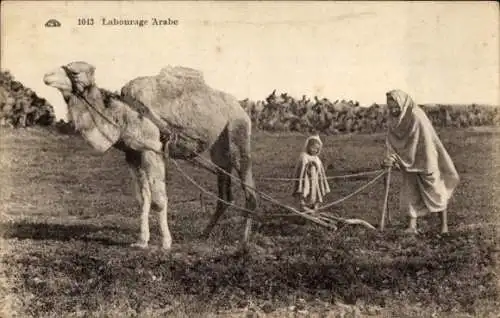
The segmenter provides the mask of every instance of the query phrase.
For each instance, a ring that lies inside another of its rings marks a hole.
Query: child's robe
[[[312,206],[317,203],[322,203],[325,195],[330,192],[330,188],[328,182],[324,167],[321,160],[318,156],[322,147],[322,143],[319,136],[312,136],[306,140],[304,148],[299,157],[295,172],[295,178],[294,195],[299,195],[304,200],[306,204]],[[320,149],[317,155],[312,155],[308,154],[308,143],[314,139],[320,143]]]

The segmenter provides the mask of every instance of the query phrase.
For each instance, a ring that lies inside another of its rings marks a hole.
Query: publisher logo
[[[61,23],[57,20],[55,19],[51,19],[49,20],[45,23],[45,27],[61,27]]]

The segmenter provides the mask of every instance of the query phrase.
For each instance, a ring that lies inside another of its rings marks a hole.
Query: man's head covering
[[[389,123],[389,129],[398,135],[398,131],[406,131],[411,126],[412,122],[411,114],[413,110],[416,106],[412,98],[408,94],[401,90],[396,89],[390,91],[386,93],[386,96],[392,98],[399,105],[401,112],[397,119],[390,116]]]

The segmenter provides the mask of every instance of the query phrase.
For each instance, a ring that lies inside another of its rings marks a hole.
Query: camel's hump
[[[200,71],[192,68],[181,66],[172,66],[168,65],[160,70],[160,72],[157,77],[171,81],[175,82],[175,81],[180,79],[192,81],[197,82],[200,84],[205,84],[203,73]]]
[[[158,74],[153,76],[144,76],[136,78],[126,83],[122,89],[122,93],[137,97],[137,95],[148,95],[152,97],[155,96],[170,100],[178,99],[182,96],[187,96],[198,93],[199,94],[207,94],[211,89],[205,82],[201,71],[191,68],[180,66],[171,66],[169,65],[162,68]]]

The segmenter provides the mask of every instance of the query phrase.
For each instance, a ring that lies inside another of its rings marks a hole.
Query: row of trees
[[[55,114],[53,108],[45,99],[38,97],[34,91],[26,87],[21,83],[15,79],[9,71],[0,71],[0,126],[19,127],[26,127],[36,125],[41,125],[45,126],[54,124],[55,119]]]
[[[316,97],[312,100],[304,96],[299,100],[293,98],[286,93],[278,94],[274,91],[263,101],[252,101],[248,99],[242,100],[241,104],[249,114],[256,128],[271,131],[293,131],[308,132],[315,131],[330,134],[353,133],[369,133],[385,131],[387,127],[387,106],[375,104],[368,107],[361,107],[357,101],[337,100],[333,102],[326,98],[320,99]],[[454,127],[487,126],[500,125],[500,107],[471,104],[473,105],[421,105],[435,126],[440,127]]]

